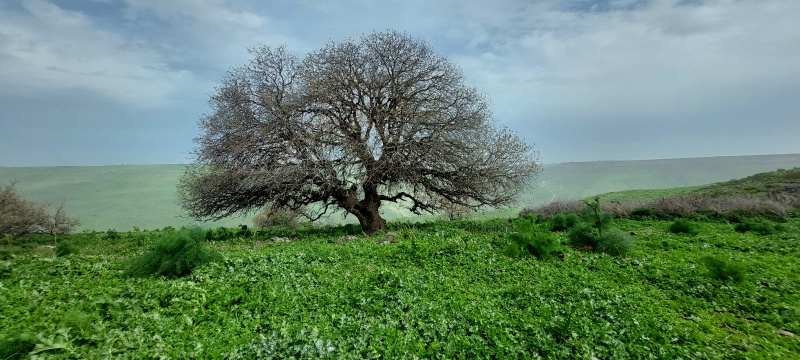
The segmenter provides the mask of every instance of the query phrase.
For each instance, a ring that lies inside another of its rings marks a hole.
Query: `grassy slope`
[[[613,358],[624,359],[665,358],[717,359],[724,358],[776,359],[800,358],[800,344],[785,332],[800,334],[800,276],[797,272],[799,220],[789,220],[794,232],[765,236],[736,233],[727,223],[702,223],[697,236],[670,234],[667,222],[618,221],[618,228],[636,233],[637,250],[626,259],[565,248],[565,260],[539,261],[533,258],[509,258],[499,254],[510,226],[504,221],[433,224],[425,229],[398,228],[398,244],[377,245],[380,235],[359,237],[344,244],[335,243],[336,235],[322,234],[320,228],[286,235],[294,241],[269,243],[244,240],[213,244],[224,254],[224,263],[204,266],[185,279],[170,280],[162,278],[125,279],[121,272],[126,260],[141,251],[157,233],[132,233],[119,240],[104,240],[100,234],[78,234],[73,237],[82,252],[66,258],[53,258],[52,250],[37,248],[17,251],[1,268],[0,340],[23,336],[40,345],[41,354],[55,358],[121,357],[126,358],[190,357],[255,359],[257,354],[279,358],[413,358]],[[707,278],[700,258],[711,254],[747,266],[747,278],[739,284]]]
[[[0,184],[18,180],[17,189],[24,197],[57,205],[65,200],[68,212],[82,221],[82,229],[101,230],[110,229],[129,230],[136,226],[143,229],[150,229],[191,224],[192,220],[179,217],[180,211],[175,198],[175,186],[183,169],[183,165],[127,165],[123,166],[20,168],[0,167]],[[800,154],[790,155],[752,156],[636,161],[614,161],[556,164],[545,166],[543,174],[535,181],[536,187],[522,195],[522,205],[528,206],[544,204],[553,199],[574,199],[596,194],[632,189],[648,189],[702,185],[771,170],[800,166]],[[208,226],[250,224],[250,216],[245,216],[203,225]],[[407,215],[388,204],[382,208],[387,218],[396,219]],[[334,222],[342,221],[341,216],[335,215],[329,219]],[[499,212],[491,216],[503,215]]]
[[[791,169],[782,169],[774,171],[761,173],[737,179],[705,185],[697,186],[661,189],[631,190],[607,193],[598,196],[602,202],[619,201],[647,201],[673,197],[682,195],[711,197],[726,196],[742,196],[746,197],[780,193],[785,192],[800,193],[800,167]]]

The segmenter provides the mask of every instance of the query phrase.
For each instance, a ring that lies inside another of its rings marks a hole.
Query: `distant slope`
[[[98,230],[114,229],[129,230],[136,226],[143,229],[151,229],[192,224],[193,220],[180,217],[181,212],[176,202],[176,186],[184,165],[121,165],[88,167],[0,167],[0,185],[16,180],[19,193],[29,199],[55,204],[65,201],[67,211],[81,220],[83,229]],[[535,182],[537,187],[522,196],[522,206],[533,206],[546,203],[553,199],[573,199],[615,191],[634,189],[655,189],[703,185],[783,168],[800,167],[800,154],[788,155],[722,157],[635,161],[614,161],[571,163],[546,165],[542,174]],[[209,226],[251,224],[250,215],[202,225]],[[400,217],[403,213],[388,205],[382,208],[388,219]],[[342,217],[334,216],[332,221],[341,221]]]
[[[607,161],[567,163],[546,165],[542,174],[536,181],[537,187],[523,196],[523,203],[527,206],[541,205],[556,199],[562,200],[573,199],[625,190],[652,189],[663,189],[703,185],[740,178],[759,173],[782,169],[789,169],[800,166],[800,154],[784,155],[743,156],[631,161]]]
[[[698,186],[662,189],[636,190],[628,190],[597,195],[602,202],[622,202],[630,200],[637,201],[649,201],[680,196],[711,198],[723,197],[772,198],[795,198],[800,196],[800,167],[789,169],[783,169],[755,174],[747,177]]]
[[[16,187],[19,193],[26,198],[56,205],[64,201],[67,213],[80,219],[82,229],[101,230],[114,229],[121,230],[130,230],[135,226],[145,229],[150,229],[193,224],[191,219],[182,218],[176,199],[176,186],[180,175],[184,169],[184,165],[120,165],[114,166],[68,167],[0,167],[0,184],[4,185],[11,181],[17,181]],[[250,219],[231,219],[218,223],[234,226],[240,223],[250,224]]]

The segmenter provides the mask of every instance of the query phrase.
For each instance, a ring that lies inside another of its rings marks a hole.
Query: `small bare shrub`
[[[700,199],[686,196],[679,196],[672,198],[664,198],[654,201],[650,206],[654,213],[662,217],[686,217],[695,213],[699,210]]]
[[[794,169],[792,170],[787,172],[783,174],[782,178],[789,180],[793,180],[800,179],[800,169]]]
[[[446,202],[442,205],[443,207],[443,215],[450,221],[462,219],[466,218],[470,213],[474,212],[474,209],[468,206],[451,202]]]
[[[8,235],[14,238],[33,233],[44,233],[53,235],[56,239],[57,235],[71,233],[79,224],[79,220],[67,216],[63,202],[53,214],[48,213],[45,204],[29,201],[19,196],[14,188],[15,182],[0,188],[0,236]]]
[[[256,228],[282,226],[294,228],[299,225],[299,218],[297,214],[290,210],[282,208],[275,209],[271,208],[265,208],[262,212],[255,216],[253,220],[253,226]]]
[[[547,219],[558,214],[573,212],[577,213],[583,211],[585,205],[582,201],[578,200],[557,200],[533,209],[533,212],[539,214],[543,219]]]
[[[15,182],[0,188],[0,236],[8,234],[13,238],[16,238],[26,234],[44,232],[47,230],[50,223],[50,217],[43,204],[38,203],[26,200],[19,196],[14,188]]]
[[[519,212],[518,217],[518,218],[523,219],[527,219],[531,216],[538,216],[535,209],[533,208],[527,207],[525,208]]]

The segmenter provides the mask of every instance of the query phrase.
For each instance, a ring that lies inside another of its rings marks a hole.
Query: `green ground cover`
[[[552,233],[561,245],[564,258],[509,257],[502,254],[516,225],[503,219],[423,223],[391,223],[392,231],[397,233],[394,243],[378,244],[385,234],[360,235],[351,227],[280,229],[254,236],[206,243],[222,254],[222,261],[203,265],[184,278],[126,277],[126,263],[149,249],[164,231],[74,234],[69,240],[78,252],[57,258],[46,237],[0,246],[0,351],[18,347],[34,358],[374,358],[522,358],[716,359],[725,358],[776,359],[800,358],[800,326],[799,219],[793,218],[780,225],[782,230],[768,235],[736,231],[733,223],[708,221],[696,223],[697,235],[670,233],[671,222],[615,220],[614,226],[632,234],[635,250],[623,258],[568,247],[565,233]],[[741,279],[716,276],[734,268],[743,270]],[[547,231],[542,223],[536,231]]]

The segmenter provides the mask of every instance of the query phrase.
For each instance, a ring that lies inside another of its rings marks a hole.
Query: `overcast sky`
[[[1,0],[0,5],[0,166],[29,166],[188,163],[198,130],[197,119],[209,110],[207,100],[228,69],[248,61],[247,48],[260,44],[285,45],[300,56],[331,42],[391,28],[428,41],[433,48],[462,67],[468,84],[478,88],[490,98],[496,121],[511,128],[536,147],[545,163],[576,161],[642,159],[761,154],[800,153],[800,0],[612,0],[376,1],[275,0],[271,1],[175,0]]]

